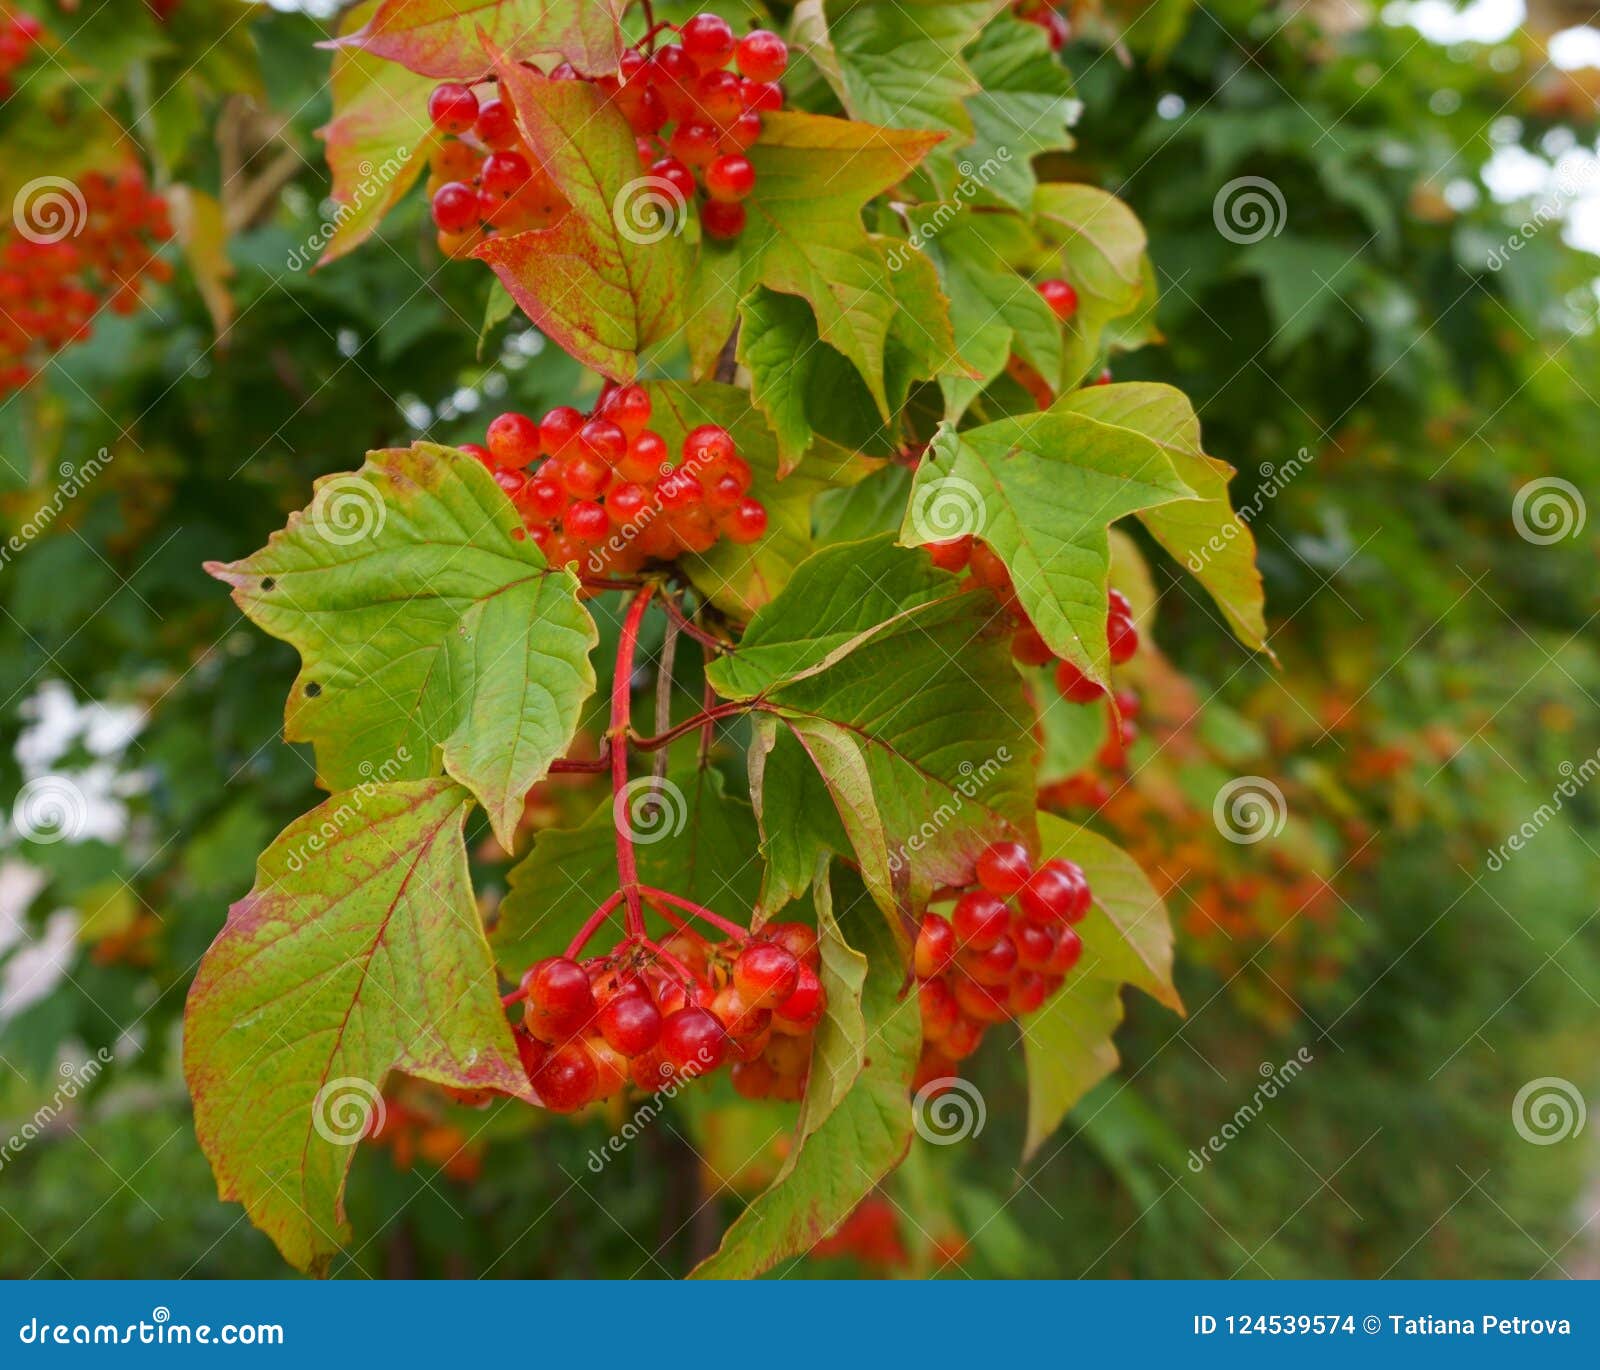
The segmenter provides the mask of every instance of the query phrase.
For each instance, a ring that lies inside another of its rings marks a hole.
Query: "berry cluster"
[[[1012,11],[1018,19],[1037,25],[1045,30],[1052,51],[1060,51],[1071,37],[1070,20],[1059,11],[1069,0],[1016,0]]]
[[[567,955],[544,959],[527,970],[517,993],[526,1007],[514,1035],[531,1084],[544,1106],[563,1114],[620,1093],[630,1083],[649,1092],[706,1074],[730,1061],[733,1086],[749,1098],[799,1099],[809,1066],[812,1034],[826,1007],[815,931],[802,923],[771,924],[758,935],[711,942],[685,927],[657,947],[637,937],[623,941],[610,954],[579,961]]]
[[[510,102],[501,95],[481,100],[469,86],[449,82],[435,87],[429,98],[429,115],[440,138],[431,150],[428,188],[441,251],[452,256],[466,256],[491,232],[515,233],[548,226],[566,210],[566,201],[535,155],[522,140]]]
[[[959,895],[948,918],[930,910],[922,919],[914,947],[913,968],[918,984],[924,1044],[915,1087],[956,1074],[958,1062],[974,1053],[989,1025],[1034,1013],[1058,991],[1082,954],[1082,942],[1074,927],[1088,913],[1093,898],[1083,870],[1070,860],[1050,859],[1035,867],[1021,843],[1006,841],[993,844],[978,857],[975,887]]]
[[[43,28],[38,19],[28,13],[12,13],[0,6],[0,101],[8,99],[13,89],[11,74],[26,62],[43,35]]]
[[[140,305],[142,281],[166,282],[172,275],[171,264],[155,256],[161,244],[173,235],[165,199],[150,192],[140,172],[133,170],[113,175],[97,172],[84,177],[76,188],[79,198],[45,206],[42,202],[20,210],[19,231],[0,236],[0,395],[27,384],[43,358],[91,335],[94,316],[105,303],[117,314],[130,314]],[[51,232],[27,233],[26,223],[35,213],[42,222],[37,227]]]
[[[724,240],[740,235],[747,221],[743,201],[755,187],[756,172],[746,153],[761,135],[763,113],[782,109],[784,96],[779,82],[788,65],[788,47],[777,34],[759,28],[738,39],[725,19],[702,12],[680,26],[680,43],[665,45],[647,55],[636,49],[624,55],[618,78],[600,83],[612,89],[638,140],[640,159],[651,175],[671,185],[675,197],[688,204],[701,190],[700,219],[707,236]]]
[[[553,409],[537,421],[516,411],[501,414],[488,425],[486,445],[468,444],[462,447],[486,465],[521,512],[526,532],[553,566],[582,561],[584,574],[630,573],[650,560],[668,560],[685,551],[704,552],[722,535],[742,544],[759,539],[768,527],[766,507],[749,495],[752,470],[738,454],[731,433],[718,425],[704,424],[687,433],[677,464],[670,462],[666,441],[650,428],[651,400],[642,386],[608,385],[589,416],[567,405]]]
[[[647,52],[642,44],[623,53],[618,74],[593,81],[622,111],[635,135],[642,164],[685,206],[703,190],[700,212],[703,228],[711,237],[732,238],[742,231],[747,215],[742,203],[755,185],[755,169],[745,154],[761,133],[763,112],[782,108],[783,94],[778,82],[788,64],[787,46],[775,33],[756,29],[739,40],[724,19],[705,12],[683,23],[679,41]],[[519,132],[513,107],[503,93],[484,100],[468,85],[445,82],[431,92],[428,112],[440,139],[430,157],[429,193],[442,251],[457,257],[471,252],[487,233],[516,233],[549,225],[565,211],[566,201]],[[551,72],[551,80],[586,80],[569,63],[562,63]]]
[[[1052,650],[1038,632],[1017,599],[1010,574],[1002,559],[989,546],[969,536],[928,545],[927,549],[938,567],[955,573],[968,572],[968,585],[990,589],[999,597],[1004,615],[1013,628],[1012,653],[1025,666],[1045,666],[1055,658]],[[1108,589],[1107,637],[1112,665],[1124,665],[1136,652],[1140,641],[1129,601],[1118,589]],[[1056,668],[1056,684],[1065,698],[1076,703],[1090,703],[1104,695],[1104,688],[1087,677],[1070,661],[1060,660]]]

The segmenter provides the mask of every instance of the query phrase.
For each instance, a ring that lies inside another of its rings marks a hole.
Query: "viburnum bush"
[[[1229,466],[1205,453],[1191,404],[1170,386],[1108,383],[1109,352],[1152,342],[1153,274],[1137,218],[1109,193],[1059,176],[1076,102],[1035,6],[774,6],[760,24],[615,2],[382,0],[360,7],[333,47],[335,115],[324,132],[340,212],[324,264],[357,248],[423,179],[444,252],[425,268],[469,273],[482,261],[491,322],[515,307],[595,379],[550,413],[498,415],[477,444],[374,450],[358,470],[326,478],[261,552],[212,570],[255,624],[300,651],[284,735],[312,745],[328,800],[277,837],[203,962],[189,997],[184,1051],[199,1135],[220,1182],[298,1267],[323,1269],[348,1234],[342,1199],[355,1131],[338,1126],[338,1100],[378,1101],[390,1075],[561,1114],[633,1093],[721,1088],[774,1108],[799,1100],[795,1137],[776,1179],[731,1228],[702,1274],[754,1275],[833,1231],[906,1153],[922,1116],[994,1025],[1016,1022],[1027,1059],[1030,1153],[1113,1065],[1124,984],[1179,1010],[1166,909],[1135,861],[1093,830],[1040,811],[1040,760],[1083,708],[1104,709],[1125,742],[1138,701],[1112,675],[1135,655],[1153,606],[1147,554],[1185,561],[1246,648],[1263,647],[1261,587],[1249,532],[1228,503]],[[530,794],[554,775],[608,790],[578,827],[530,827]],[[480,808],[510,868],[469,866],[466,824]],[[681,703],[680,648],[700,656],[694,707]],[[654,722],[641,726],[635,697],[654,686]]]

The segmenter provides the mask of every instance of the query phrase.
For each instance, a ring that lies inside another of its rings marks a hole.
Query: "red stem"
[[[570,959],[574,959],[595,933],[611,915],[623,900],[623,894],[620,890],[606,899],[585,922],[568,947],[565,955]]]
[[[703,920],[732,937],[742,941],[748,937],[748,930],[724,918],[706,907],[677,895],[649,886],[641,886],[640,891],[647,898],[661,901]]]
[[[572,773],[599,774],[609,771],[611,767],[611,761],[608,754],[604,754],[593,760],[559,759],[551,763],[550,774]]]
[[[627,740],[631,727],[631,680],[640,628],[655,587],[647,584],[631,601],[620,632],[611,697],[609,744],[611,761],[614,805],[620,804],[628,782]],[[643,935],[644,930],[636,854],[632,838],[622,814],[613,810],[620,889],[627,905],[626,930],[631,935]]]
[[[669,615],[677,624],[680,629],[699,643],[719,652],[727,652],[732,650],[730,645],[697,625],[684,613],[681,606],[669,596],[663,600],[663,605]]]
[[[748,711],[756,706],[752,701],[731,701],[710,708],[684,721],[665,732],[654,737],[632,738],[633,745],[641,751],[653,751],[669,744],[685,734],[710,725],[718,720]]]

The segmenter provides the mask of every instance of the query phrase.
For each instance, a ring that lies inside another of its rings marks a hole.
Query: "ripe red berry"
[[[601,1008],[598,1018],[598,1026],[606,1041],[617,1050],[628,1056],[636,1056],[654,1047],[661,1036],[663,1018],[655,1003],[643,992],[630,992],[616,995]]]
[[[702,69],[719,68],[727,63],[735,51],[735,39],[731,26],[720,16],[710,13],[700,13],[681,25],[680,35],[683,49]]]
[[[781,87],[774,82],[747,80],[741,85],[741,92],[747,111],[756,113],[781,111],[783,104],[783,93]]]
[[[1028,970],[1041,971],[1047,968],[1056,943],[1049,929],[1028,921],[1019,921],[1011,934],[1017,945],[1019,965]]]
[[[1040,283],[1037,288],[1046,303],[1060,321],[1067,322],[1073,318],[1078,308],[1078,295],[1074,287],[1063,279],[1049,279]]]
[[[717,154],[718,135],[716,127],[708,122],[686,122],[677,125],[669,142],[669,148],[672,155],[690,168],[708,166]]]
[[[1080,936],[1073,927],[1067,926],[1057,929],[1057,941],[1048,969],[1052,975],[1065,975],[1076,965],[1081,956],[1083,946]]]
[[[607,494],[605,506],[610,521],[619,527],[628,525],[638,518],[649,505],[650,495],[643,485],[633,482],[625,482],[612,488]]]
[[[610,520],[602,504],[589,500],[580,500],[575,502],[565,511],[564,528],[569,537],[581,542],[594,543],[604,538],[609,530]]]
[[[706,170],[706,191],[714,201],[739,202],[750,194],[755,184],[755,170],[749,159],[741,154],[718,157]]]
[[[1088,677],[1072,662],[1063,659],[1057,666],[1055,679],[1058,690],[1070,702],[1083,704],[1095,702],[1104,692],[1104,688]]]
[[[992,986],[1005,985],[1016,969],[1018,960],[1018,950],[1015,941],[1007,934],[1002,934],[993,944],[980,950],[971,948],[960,957],[960,964],[963,970],[979,983]]]
[[[775,82],[783,75],[788,63],[788,47],[777,34],[766,30],[756,29],[740,40],[735,50],[736,61],[740,71],[754,81]]]
[[[759,540],[765,533],[769,523],[766,507],[757,500],[746,497],[725,517],[722,526],[728,537],[736,543],[745,544]]]
[[[504,147],[515,141],[517,137],[514,115],[510,103],[498,98],[493,98],[479,105],[475,128],[476,135],[485,145],[492,149]]]
[[[795,989],[774,1007],[774,1021],[781,1020],[785,1026],[809,1028],[819,1021],[825,1007],[825,999],[819,977],[809,965],[799,960]]]
[[[515,151],[506,150],[493,152],[484,160],[480,173],[480,187],[485,194],[504,198],[514,194],[528,181],[532,174],[532,168],[526,157]]]
[[[819,943],[816,931],[806,924],[797,922],[780,922],[766,925],[762,930],[763,936],[788,950],[798,961],[815,968],[819,959]]]
[[[658,1049],[676,1073],[685,1076],[699,1075],[713,1069],[726,1058],[727,1038],[721,1023],[708,1009],[690,1005],[667,1015],[663,1023]]]
[[[559,516],[566,506],[567,498],[565,491],[557,481],[546,478],[541,475],[526,483],[519,495],[519,503],[527,513],[540,520],[549,521]]]
[[[596,418],[584,424],[578,434],[579,445],[583,452],[607,466],[615,465],[626,455],[628,448],[628,437],[617,424],[608,419]]]
[[[444,233],[462,233],[474,227],[479,223],[478,194],[472,187],[461,182],[447,182],[436,191],[431,202],[432,216],[437,227]]]
[[[635,437],[647,427],[651,417],[652,407],[648,392],[639,385],[624,385],[612,390],[601,405],[601,412],[629,438]]]
[[[455,83],[442,83],[431,92],[428,103],[429,116],[435,126],[445,133],[460,134],[472,129],[479,115],[479,102],[469,87]]]
[[[593,500],[602,494],[610,478],[609,470],[603,462],[586,452],[581,451],[566,459],[561,466],[561,479],[564,487],[570,495],[579,500]]]
[[[959,538],[941,542],[930,543],[925,546],[936,567],[951,572],[959,572],[965,569],[970,559],[972,548],[972,537],[968,535]]]
[[[957,948],[955,932],[949,921],[936,913],[926,913],[922,919],[914,949],[914,971],[919,978],[928,979],[941,973],[953,959]]]
[[[726,128],[744,112],[743,93],[739,77],[728,71],[716,70],[703,74],[695,84],[694,97],[697,110],[703,121],[718,130]]]
[[[1041,864],[1017,895],[1018,905],[1024,916],[1041,924],[1062,923],[1078,918],[1087,910],[1088,887],[1081,868],[1072,863],[1053,859]]]
[[[649,167],[651,175],[665,181],[675,193],[677,199],[686,204],[695,196],[696,184],[692,170],[681,160],[674,156],[660,158]]]
[[[578,410],[569,406],[560,406],[547,412],[539,423],[539,438],[542,451],[550,456],[562,456],[570,444],[574,442],[584,423],[584,418]]]
[[[1130,619],[1117,615],[1112,615],[1107,621],[1107,629],[1110,658],[1114,665],[1124,664],[1136,654],[1139,643],[1139,636],[1136,628]]]
[[[976,864],[976,876],[980,885],[991,894],[1004,897],[1014,894],[1026,884],[1032,871],[1032,864],[1024,845],[1015,841],[1000,841],[992,844],[981,853]]]
[[[733,965],[733,982],[754,1007],[770,1007],[785,1000],[796,990],[800,964],[796,958],[782,946],[770,941],[752,941],[741,952]]]
[[[742,203],[709,200],[701,206],[701,223],[710,238],[725,240],[737,237],[744,229],[747,219],[746,209]]]
[[[945,1037],[955,1025],[959,1017],[959,1007],[947,982],[942,977],[923,980],[918,986],[919,1002],[925,1038],[936,1041]]]
[[[593,1058],[577,1043],[567,1043],[550,1054],[533,1074],[531,1082],[544,1105],[556,1113],[567,1113],[579,1109],[593,1097],[599,1078]]]
[[[524,468],[539,455],[540,443],[539,429],[532,419],[518,412],[507,412],[498,416],[490,422],[487,432],[487,444],[494,467],[505,469]]]
[[[528,1010],[527,1029],[544,1041],[560,1041],[584,1027],[593,1015],[596,1007],[588,974],[577,962],[565,957],[552,957],[537,963],[525,974],[522,983]]]
[[[963,895],[953,910],[951,920],[958,942],[962,948],[980,950],[993,946],[1007,931],[1010,921],[1010,911],[1002,901],[986,891],[974,890]]]

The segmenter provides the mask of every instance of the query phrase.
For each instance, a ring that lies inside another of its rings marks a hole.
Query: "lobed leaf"
[[[486,74],[489,64],[484,57],[484,39],[503,49],[515,61],[569,62],[586,76],[602,76],[616,72],[623,45],[620,23],[624,0],[380,0],[360,28],[335,40],[332,46],[365,53],[431,79],[477,79]]]

